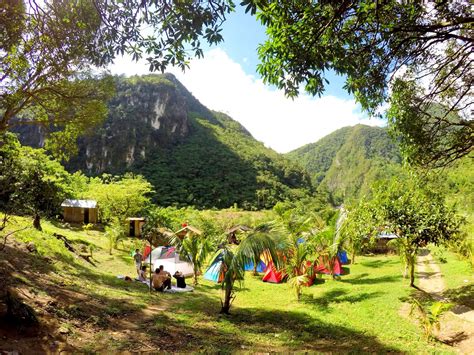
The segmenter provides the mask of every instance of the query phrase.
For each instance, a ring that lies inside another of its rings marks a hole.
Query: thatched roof
[[[231,228],[226,231],[226,234],[231,234],[237,232],[237,231],[242,232],[247,232],[252,230],[253,229],[245,225],[237,225]]]
[[[180,237],[184,237],[187,233],[190,233],[200,235],[202,234],[202,231],[201,231],[195,227],[191,226],[192,225],[188,225],[175,232],[176,235]]]

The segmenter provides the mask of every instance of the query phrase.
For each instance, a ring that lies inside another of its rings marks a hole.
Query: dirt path
[[[442,316],[441,321],[441,327],[438,335],[440,339],[453,345],[457,351],[463,354],[472,354],[474,347],[474,310],[462,305],[455,305],[451,310]],[[419,288],[425,292],[430,294],[435,300],[449,302],[442,294],[446,290],[442,273],[440,268],[428,250],[422,250],[417,259],[416,266]]]
[[[442,274],[439,266],[433,258],[431,254],[427,250],[423,250],[420,254],[417,259],[416,264],[417,275],[419,283],[419,288],[426,292],[430,294],[437,300],[443,300],[442,294],[445,290],[445,286]]]

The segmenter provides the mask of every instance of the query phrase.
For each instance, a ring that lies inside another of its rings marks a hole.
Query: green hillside
[[[358,197],[367,192],[371,182],[380,177],[395,173],[396,167],[401,161],[399,150],[393,142],[384,128],[361,125],[350,127],[344,127],[334,132],[315,143],[309,144],[287,154],[288,158],[301,163],[308,171],[315,186],[321,190],[327,189],[331,194],[336,204],[348,199]]]
[[[244,127],[224,114],[211,111],[201,104],[173,75],[166,74],[116,78],[116,94],[109,104],[109,115],[105,122],[91,135],[81,138],[78,143],[79,154],[66,163],[67,169],[72,172],[80,170],[91,177],[105,173],[117,175],[131,172],[141,174],[152,183],[155,191],[153,201],[161,205],[192,206],[200,208],[223,208],[235,205],[248,209],[270,208],[277,202],[296,196],[306,195],[312,189],[309,176],[303,168],[256,141]],[[21,131],[21,142],[40,147],[45,139],[36,131]]]

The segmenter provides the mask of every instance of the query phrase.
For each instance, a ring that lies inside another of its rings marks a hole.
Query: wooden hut
[[[184,225],[183,228],[174,233],[180,238],[183,239],[186,235],[190,234],[191,235],[200,235],[203,233],[199,229],[190,225]]]
[[[226,232],[228,239],[228,243],[237,245],[241,242],[240,241],[237,237],[238,234],[248,232],[252,230],[251,228],[245,225],[237,225],[227,230]]]
[[[65,222],[78,223],[85,223],[83,224],[93,223],[93,224],[98,222],[98,211],[97,202],[93,200],[81,200],[65,199],[61,205],[63,209],[63,217]]]
[[[141,237],[142,235],[142,228],[145,223],[145,218],[141,217],[129,217],[128,219],[127,217],[129,236],[132,237]]]

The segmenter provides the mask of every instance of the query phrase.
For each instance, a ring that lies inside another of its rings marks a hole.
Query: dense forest
[[[401,162],[400,152],[385,128],[357,125],[352,127],[344,127],[328,135],[317,142],[303,146],[287,154],[288,158],[301,163],[311,176],[314,186],[321,191],[328,191],[334,203],[339,204],[349,199],[359,198],[368,193],[371,185],[374,181],[394,175]]]
[[[312,189],[309,176],[303,168],[273,151],[254,139],[246,129],[225,114],[210,111],[196,100],[174,76],[166,74],[126,78],[116,77],[116,94],[109,104],[109,113],[107,119],[94,133],[79,139],[77,155],[64,164],[69,172],[81,171],[90,176],[104,174],[122,174],[129,172],[142,175],[154,186],[153,201],[163,206],[194,206],[200,208],[223,208],[236,205],[246,209],[271,208],[277,202],[290,198],[306,196]],[[22,130],[20,136],[24,143],[40,146],[48,139],[36,130]]]

